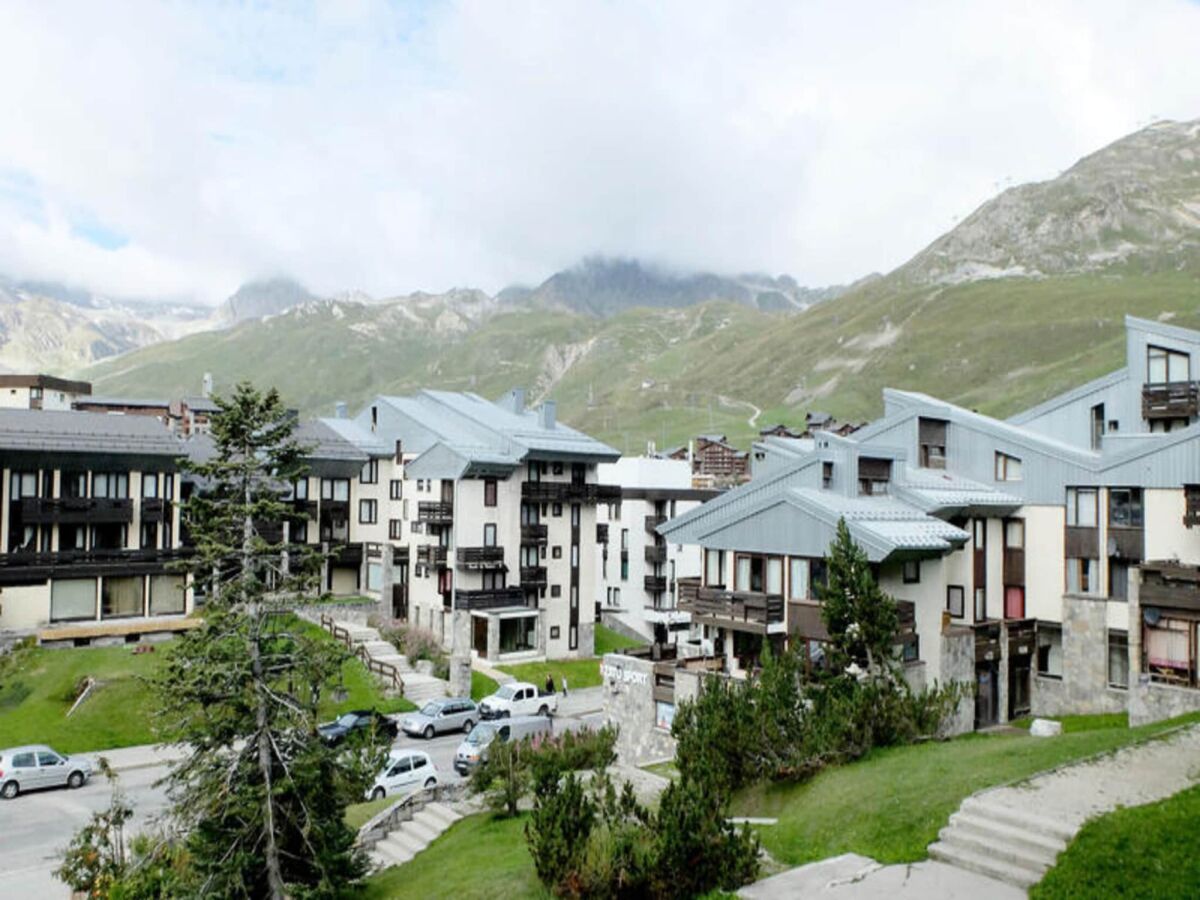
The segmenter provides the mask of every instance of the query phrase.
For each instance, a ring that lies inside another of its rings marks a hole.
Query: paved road
[[[96,812],[106,808],[111,800],[111,788],[101,775],[76,791],[62,789],[25,794],[11,801],[0,801],[0,898],[34,898],[52,900],[69,897],[69,890],[51,874],[59,864],[60,851],[68,844],[73,834]],[[118,782],[136,811],[129,833],[139,831],[166,808],[164,790],[153,785],[167,773],[166,765],[156,764],[122,772]],[[443,735],[429,741],[401,736],[395,747],[415,747],[429,752],[444,784],[462,781],[453,768],[454,753],[463,735]],[[556,718],[555,729],[560,730],[599,725],[599,716],[591,710],[573,709],[577,716]],[[581,699],[575,707],[592,706]]]

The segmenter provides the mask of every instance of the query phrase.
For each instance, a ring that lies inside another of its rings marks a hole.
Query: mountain
[[[223,322],[235,323],[280,314],[290,309],[318,298],[294,280],[282,277],[245,283],[224,302],[218,315]]]
[[[801,287],[789,276],[744,275],[732,277],[703,273],[679,273],[633,260],[591,257],[572,268],[553,275],[536,288],[509,287],[498,296],[502,302],[544,308],[557,308],[598,316],[609,316],[634,308],[682,308],[712,301],[730,301],[766,311],[799,311],[842,292],[842,287],[811,289]]]
[[[890,274],[856,283],[838,295],[791,315],[768,314],[741,295],[712,301],[704,276],[666,277],[670,289],[642,287],[664,279],[644,266],[585,264],[534,289],[506,289],[498,297],[455,303],[421,295],[368,303],[312,302],[275,317],[140,350],[98,365],[89,372],[103,391],[189,390],[204,371],[214,371],[219,389],[242,377],[278,386],[291,402],[310,412],[327,412],[338,398],[357,404],[380,391],[408,391],[420,386],[472,389],[491,397],[522,383],[558,401],[561,418],[635,453],[649,440],[673,444],[699,431],[723,431],[744,444],[762,422],[796,422],[813,406],[850,420],[878,415],[883,386],[920,390],[996,415],[1006,415],[1114,368],[1123,362],[1125,313],[1200,328],[1200,122],[1155,124],[1093,153],[1053,180],[1006,190]],[[628,297],[664,294],[696,305],[620,308]],[[578,285],[591,283],[602,300],[584,301]]]

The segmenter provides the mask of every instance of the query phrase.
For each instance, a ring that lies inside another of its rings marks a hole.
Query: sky
[[[113,295],[178,297],[218,303],[246,280],[288,274],[322,295],[357,289],[381,297],[418,290],[533,284],[589,255],[633,257],[682,271],[787,273],[810,287],[845,282],[899,265],[1005,186],[1054,177],[1080,157],[1154,120],[1200,118],[1200,3],[1185,0],[992,2],[675,2],[376,2],[112,3],[5,0],[0,6],[0,271],[13,278],[52,280]]]

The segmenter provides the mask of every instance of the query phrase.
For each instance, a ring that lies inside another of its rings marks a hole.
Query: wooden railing
[[[361,660],[369,672],[378,676],[399,693],[403,693],[404,685],[402,674],[393,664],[374,659],[363,645],[355,645],[348,630],[337,623],[329,613],[321,613],[319,617],[320,626],[348,650]]]
[[[644,588],[647,592],[656,593],[665,592],[667,589],[667,580],[665,576],[648,575],[644,577]]]
[[[538,544],[545,543],[548,539],[548,526],[544,524],[523,524],[521,527],[521,542],[527,544]]]
[[[645,530],[649,533],[654,534],[657,527],[663,524],[667,521],[667,517],[664,515],[647,515],[645,518]]]
[[[698,579],[677,579],[678,608],[682,611],[732,624],[739,622],[763,627],[784,622],[784,601],[782,595],[727,590],[720,588],[700,586]]]
[[[1142,415],[1144,419],[1182,418],[1194,416],[1200,409],[1200,383],[1192,381],[1152,383],[1144,384],[1142,394]]]
[[[644,552],[644,560],[648,563],[662,563],[666,561],[667,554],[665,545],[646,545]]]
[[[480,546],[476,547],[461,547],[456,550],[457,562],[460,567],[481,569],[502,567],[504,563],[504,548],[499,546]]]
[[[527,481],[522,483],[522,499],[531,502],[579,502],[583,503],[614,502],[621,499],[621,487],[616,485],[604,485],[592,483],[557,482],[546,481],[531,482]]]
[[[418,504],[418,520],[424,523],[436,525],[451,524],[453,520],[453,506],[450,502],[422,501]]]
[[[129,524],[133,518],[133,500],[128,498],[47,498],[27,497],[20,500],[20,513],[22,521],[29,524],[44,523],[54,523],[75,524],[90,523]]]
[[[459,589],[454,597],[458,609],[469,610],[482,610],[525,605],[524,591],[519,587],[505,587],[505,588],[470,590]]]
[[[543,566],[522,566],[520,569],[520,581],[522,586],[527,587],[541,587],[547,585],[547,569]]]

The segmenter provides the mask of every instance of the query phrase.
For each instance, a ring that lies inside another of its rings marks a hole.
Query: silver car
[[[43,745],[31,745],[0,751],[0,798],[12,799],[25,791],[56,787],[80,788],[93,773],[93,763],[86,758],[74,756],[64,756]]]
[[[469,733],[475,722],[479,721],[479,713],[474,701],[467,698],[449,698],[429,701],[418,712],[409,714],[402,719],[401,727],[405,733],[430,739],[439,733],[460,731]]]

